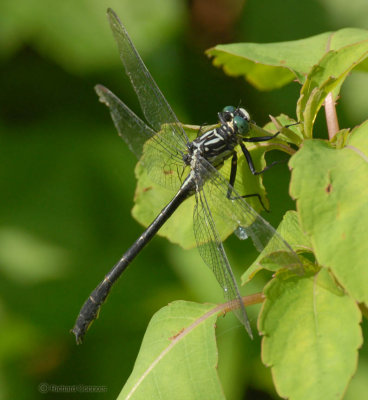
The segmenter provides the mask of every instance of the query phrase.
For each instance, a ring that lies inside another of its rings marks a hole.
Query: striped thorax
[[[218,114],[221,125],[220,126],[205,133],[190,143],[188,147],[190,153],[185,156],[184,160],[187,165],[191,165],[193,157],[195,158],[199,155],[205,159],[216,168],[221,167],[226,159],[228,159],[234,152],[235,146],[239,144],[249,130],[249,124],[250,118],[248,112],[242,108],[236,108],[231,106],[227,106]]]

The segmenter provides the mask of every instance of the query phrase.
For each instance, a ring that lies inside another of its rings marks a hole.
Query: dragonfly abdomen
[[[86,300],[81,309],[74,326],[71,331],[76,337],[77,344],[82,343],[85,334],[89,327],[98,316],[100,308],[106,299],[114,283],[148,242],[150,241],[161,227],[180,205],[183,201],[194,193],[195,185],[194,180],[189,177],[185,181],[178,192],[168,204],[158,215],[154,221],[150,225],[125,253],[105,277],[103,281],[99,284]]]

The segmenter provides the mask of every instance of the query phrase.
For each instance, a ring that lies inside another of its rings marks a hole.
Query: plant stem
[[[335,103],[333,99],[332,92],[330,92],[326,97],[324,103],[325,107],[326,123],[327,121],[328,135],[330,140],[334,137],[339,130],[339,126],[336,112]]]
[[[261,292],[250,295],[241,297],[243,298],[242,299],[244,306],[248,306],[256,304],[261,303],[265,300],[265,295]],[[233,301],[232,301],[225,303],[221,304],[216,308],[219,312],[227,314],[226,313],[233,310],[239,306],[240,305]]]

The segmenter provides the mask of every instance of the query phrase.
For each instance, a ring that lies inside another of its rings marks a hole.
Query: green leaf
[[[304,138],[300,130],[299,124],[295,120],[284,114],[280,114],[277,118],[270,115],[271,122],[266,124],[264,128],[268,131],[276,133],[278,130],[280,133],[277,138],[280,139],[284,142],[283,144],[285,147],[285,142],[292,144],[298,147],[300,146]],[[285,151],[289,154],[292,154],[296,151]],[[294,124],[294,126],[286,126]]]
[[[361,317],[359,309],[353,300],[339,288],[326,270],[321,270],[316,276],[296,277],[285,279],[280,275],[269,283],[265,291],[266,299],[264,303],[258,323],[260,332],[264,335],[262,342],[262,359],[264,364],[271,367],[276,389],[281,397],[296,400],[324,400],[341,398],[357,366],[358,350],[362,343],[362,334],[359,324]]]
[[[170,400],[175,399],[225,399],[217,373],[217,349],[215,335],[215,322],[218,315],[213,312],[214,305],[204,305],[182,301],[176,301],[163,308],[152,317],[146,332],[133,371],[118,398],[123,399],[154,399],[158,398]]]
[[[355,151],[359,150],[361,157],[365,158],[368,153],[368,121],[365,121],[365,122],[353,129],[350,135],[347,139],[346,143],[348,148],[355,149]]]
[[[367,268],[368,250],[368,185],[368,148],[367,144],[368,126],[367,122],[352,131],[346,147],[339,150],[320,140],[305,140],[303,147],[290,159],[290,165],[292,169],[291,194],[296,199],[299,217],[302,228],[310,238],[315,256],[319,264],[332,270],[339,283],[359,302],[364,302],[368,305],[368,272]],[[363,137],[365,142],[359,141]]]
[[[332,92],[333,100],[336,100],[342,84],[352,69],[368,56],[368,39],[364,41],[352,44],[337,50],[332,50],[325,54],[318,64],[313,67],[306,80],[302,88],[297,107],[297,116],[299,121],[303,123],[305,137],[312,137],[312,130],[313,124],[318,112],[322,105],[328,93]]]
[[[349,128],[345,128],[340,130],[331,138],[330,142],[338,149],[344,148],[351,133],[351,132]]]
[[[243,43],[223,45],[219,45],[206,51],[207,56],[213,57],[213,64],[224,69],[225,73],[231,76],[242,76],[254,86],[260,90],[272,90],[283,86],[295,79],[303,84],[308,73],[319,61],[328,50],[337,50],[343,47],[368,39],[368,31],[363,29],[347,28],[334,32],[328,32],[304,39],[285,42],[260,44],[254,43]],[[367,64],[361,65],[361,70],[367,70]]]
[[[297,213],[294,211],[288,211],[283,218],[277,230],[277,231],[288,243],[292,247],[294,251],[301,253],[312,253],[312,246],[307,236],[302,231],[299,222]],[[242,285],[251,280],[260,270],[265,269],[275,271],[282,268],[282,263],[278,266],[277,259],[273,255],[272,239],[270,245],[265,247],[265,248],[250,267],[244,273],[241,278]],[[301,258],[303,265],[305,260]]]

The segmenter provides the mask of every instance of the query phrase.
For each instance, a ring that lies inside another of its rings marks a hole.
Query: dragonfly
[[[150,74],[124,27],[114,11],[108,9],[107,14],[112,31],[118,46],[120,56],[126,72],[138,97],[142,110],[148,124],[138,117],[116,96],[108,89],[99,84],[95,88],[101,102],[107,105],[116,128],[130,149],[144,165],[153,181],[172,189],[175,193],[172,199],[108,273],[83,304],[72,331],[78,344],[82,343],[87,330],[96,318],[113,285],[133,260],[183,202],[194,195],[193,226],[194,234],[200,255],[215,275],[231,308],[252,338],[252,332],[241,295],[217,229],[215,219],[225,221],[240,238],[250,237],[259,252],[272,242],[273,249],[286,257],[280,258],[283,265],[288,268],[298,265],[300,261],[287,242],[246,201],[246,197],[257,197],[263,205],[259,194],[239,195],[234,188],[237,170],[237,153],[235,148],[239,145],[253,174],[256,175],[264,172],[275,163],[269,165],[260,171],[256,171],[251,155],[246,147],[245,143],[266,141],[275,138],[280,132],[260,137],[249,137],[251,120],[245,108],[228,106],[218,113],[219,126],[198,135],[194,140],[190,141],[181,124]],[[231,158],[230,178],[226,179],[219,171],[226,160]]]

